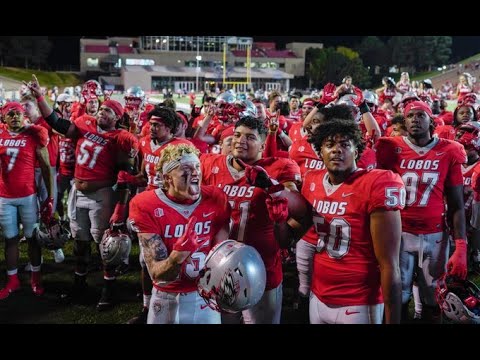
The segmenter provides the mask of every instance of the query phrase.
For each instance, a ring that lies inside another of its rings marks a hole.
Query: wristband
[[[40,96],[36,98],[37,103],[43,101],[44,100],[44,96],[42,95],[40,95]]]
[[[367,102],[362,102],[359,106],[359,107],[360,112],[362,115],[368,112],[370,112],[370,108],[369,107],[366,103]]]

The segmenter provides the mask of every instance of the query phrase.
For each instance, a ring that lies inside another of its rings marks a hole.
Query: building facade
[[[111,37],[103,39],[81,38],[80,43],[80,71],[88,77],[98,76],[102,83],[121,90],[137,84],[147,91],[161,91],[165,88],[175,92],[183,92],[222,89],[233,89],[238,92],[261,89],[269,91],[275,89],[283,91],[289,91],[291,79],[305,75],[305,52],[309,47],[320,48],[324,46],[320,43],[289,43],[284,50],[276,50],[276,43],[254,43],[252,38],[231,36],[143,36],[139,37]]]

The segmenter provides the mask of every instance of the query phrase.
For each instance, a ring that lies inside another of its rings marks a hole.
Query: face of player
[[[405,136],[408,134],[402,127],[402,125],[397,123],[392,125],[393,129],[390,135],[391,137],[398,136]]]
[[[37,105],[31,101],[23,101],[22,104],[25,110],[25,114],[24,115],[32,121],[35,121],[40,115]]]
[[[185,138],[185,132],[188,126],[183,120],[179,125],[177,129],[177,132],[173,135],[176,137],[181,138]]]
[[[197,200],[200,195],[201,172],[199,160],[194,162],[185,162],[168,173],[163,175],[165,181],[168,185],[168,194],[180,200]]]
[[[165,126],[164,122],[160,120],[160,118],[154,116],[153,115],[149,121],[150,125],[150,133],[151,139],[160,143],[168,140],[171,136],[171,129]]]
[[[260,159],[264,148],[264,141],[261,137],[257,130],[251,129],[245,126],[239,126],[235,129],[234,133],[231,147],[233,156],[240,159],[246,163],[252,163]]]
[[[430,136],[430,129],[431,119],[425,111],[421,110],[412,110],[405,116],[405,124],[408,134],[413,138],[422,138]]]
[[[321,113],[317,112],[314,116],[313,119],[306,124],[304,123],[304,127],[306,131],[307,131],[309,135],[313,134],[314,130],[322,123],[324,122],[324,115]]]
[[[461,106],[458,110],[456,114],[457,121],[459,124],[463,124],[469,121],[473,121],[474,117],[474,115],[472,107],[468,106]]]
[[[302,116],[301,114],[302,119],[305,119],[308,114],[313,110],[313,106],[308,105],[304,104],[302,107]]]
[[[356,162],[355,160],[358,154],[356,147],[352,140],[343,135],[338,134],[325,140],[322,145],[321,152],[321,156],[326,167],[330,175],[330,178],[334,177],[342,180],[339,182],[341,182],[347,178],[356,168]]]
[[[280,96],[276,96],[269,104],[269,108],[271,112],[275,111],[280,108],[281,98]]]
[[[86,110],[85,110],[88,115],[96,115],[99,109],[99,103],[98,99],[89,99],[86,105]]]
[[[24,117],[23,113],[16,110],[12,110],[10,111],[4,115],[4,119],[7,125],[9,130],[12,131],[16,132],[20,130],[21,129],[23,125]]]
[[[290,101],[290,109],[293,110],[297,110],[299,107],[299,100],[296,98],[292,98]]]
[[[255,106],[257,110],[257,117],[262,120],[264,120],[266,118],[266,114],[265,107],[263,103],[255,103]]]
[[[221,145],[221,154],[224,155],[228,155],[232,153],[232,144],[233,136],[229,136],[225,138],[224,138]]]
[[[111,130],[115,129],[115,125],[117,121],[117,116],[114,111],[110,108],[106,106],[102,105],[99,110],[96,116],[97,121],[97,125],[103,130]]]

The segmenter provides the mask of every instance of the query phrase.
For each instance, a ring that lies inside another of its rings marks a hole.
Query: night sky
[[[71,36],[67,37],[55,36],[51,36],[50,40],[54,46],[49,58],[49,62],[53,65],[62,66],[71,66],[74,68],[79,68],[79,42],[80,36]],[[295,41],[300,42],[322,42],[327,46],[332,46],[343,45],[349,47],[356,46],[361,40],[362,36],[253,36],[254,41],[273,41],[277,43],[277,48],[282,49],[286,43]],[[480,36],[453,36],[452,55],[452,62],[456,62],[472,55],[480,53]],[[380,40],[388,40],[389,36],[380,36]]]

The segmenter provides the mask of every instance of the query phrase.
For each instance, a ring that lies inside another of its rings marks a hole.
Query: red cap
[[[405,106],[404,113],[404,117],[407,117],[407,114],[412,110],[422,110],[426,112],[430,117],[433,117],[432,111],[429,105],[422,101],[412,101]]]
[[[177,115],[181,118],[185,125],[188,126],[188,120],[186,116],[181,112],[180,111],[176,111]]]
[[[308,98],[303,101],[302,106],[307,106],[314,107],[315,105],[315,101],[313,100],[314,99]]]
[[[124,112],[123,106],[117,101],[115,100],[111,100],[111,99],[103,102],[102,105],[108,107],[114,111],[117,116],[122,117]]]
[[[220,141],[224,142],[223,141],[224,139],[228,137],[233,136],[235,127],[233,125],[228,127],[223,130],[220,137]]]
[[[25,111],[23,105],[18,102],[7,102],[1,109],[3,117],[4,116],[9,112],[13,110],[20,111],[18,112],[24,113]]]

